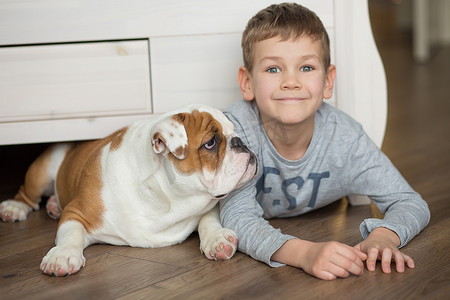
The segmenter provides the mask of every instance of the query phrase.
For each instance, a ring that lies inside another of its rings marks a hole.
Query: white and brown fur
[[[257,165],[255,156],[240,140],[234,132],[233,126],[222,113],[212,108],[200,106],[190,106],[179,111],[166,114],[155,121],[141,121],[120,130],[101,140],[78,143],[55,144],[34,161],[27,171],[24,182],[14,199],[0,203],[0,216],[3,221],[23,221],[33,209],[38,209],[42,195],[50,195],[47,205],[47,210],[52,218],[60,218],[55,245],[42,260],[41,268],[44,273],[56,276],[75,274],[85,264],[83,249],[94,243],[106,243],[139,247],[159,247],[182,243],[194,230],[198,230],[201,242],[200,249],[210,259],[229,259],[236,251],[237,239],[233,231],[223,228],[220,223],[217,202],[228,193],[252,179],[256,173]]]

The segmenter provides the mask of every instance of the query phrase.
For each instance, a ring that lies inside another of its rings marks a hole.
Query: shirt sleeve
[[[376,227],[384,227],[396,232],[400,239],[401,243],[399,248],[404,246],[412,239],[428,224],[430,217],[430,212],[427,204],[417,192],[415,192],[391,162],[361,129],[360,136],[349,155],[349,169],[353,175],[349,177],[349,185],[350,189],[349,194],[368,195],[384,215],[383,219],[370,218],[363,221],[360,226],[360,230],[364,240]]]
[[[226,228],[233,230],[237,234],[238,240],[238,250],[247,254],[257,260],[262,261],[273,267],[283,266],[283,264],[277,262],[271,261],[272,255],[287,241],[295,237],[283,234],[280,230],[272,227],[267,220],[263,219],[263,210],[256,200],[256,193],[255,182],[251,181],[247,185],[240,189],[235,191],[220,202],[220,212],[222,225]]]

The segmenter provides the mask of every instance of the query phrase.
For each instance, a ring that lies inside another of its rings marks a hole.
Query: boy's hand
[[[396,265],[396,270],[400,273],[404,272],[406,263],[409,268],[414,268],[414,262],[412,258],[398,250],[398,246],[400,245],[400,240],[396,233],[386,228],[379,227],[373,230],[365,240],[355,246],[355,248],[367,254],[368,257],[366,263],[368,271],[374,271],[377,260],[381,260],[382,271],[385,273],[391,273],[391,262],[394,261]]]
[[[326,242],[324,243],[313,243],[306,254],[302,269],[308,273],[322,279],[331,280],[340,277],[348,277],[352,274],[357,275],[362,275],[364,269],[364,265],[363,261],[368,257],[362,251],[353,251],[356,249],[347,245],[336,242]]]
[[[272,260],[287,264],[293,266],[301,268],[306,272],[321,279],[332,280],[338,277],[347,277],[351,274],[358,275],[362,275],[364,268],[363,260],[367,258],[366,254],[355,248],[341,243],[335,242],[314,243],[302,240],[293,239],[288,241],[272,256]]]

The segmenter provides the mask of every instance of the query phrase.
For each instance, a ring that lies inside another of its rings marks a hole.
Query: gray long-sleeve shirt
[[[257,155],[259,162],[259,170],[256,178],[221,201],[221,218],[223,226],[235,231],[239,239],[238,250],[272,266],[282,265],[269,259],[287,240],[295,237],[283,234],[279,229],[274,228],[264,219],[295,216],[320,208],[348,195],[368,195],[384,215],[384,220],[372,218],[364,220],[359,228],[364,239],[377,227],[385,227],[397,233],[401,241],[400,248],[407,243],[429,223],[430,213],[426,202],[410,186],[390,161],[363,131],[362,126],[346,114],[324,102],[316,113],[313,137],[305,155],[301,159],[294,161],[283,158],[270,142],[260,121],[258,108],[255,102],[239,101],[224,112],[233,123],[237,133],[247,145]],[[283,128],[277,128],[275,124],[269,130],[275,130],[276,134],[283,135]]]

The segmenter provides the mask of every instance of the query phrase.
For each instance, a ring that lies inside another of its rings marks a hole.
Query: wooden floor
[[[200,253],[198,236],[194,233],[184,244],[158,249],[144,249],[103,245],[96,245],[86,248],[85,255],[87,262],[86,267],[76,275],[62,278],[44,276],[39,269],[40,260],[53,245],[56,229],[56,222],[48,218],[43,210],[31,214],[27,221],[19,223],[0,223],[0,299],[170,299],[174,298],[191,299],[321,299],[449,299],[450,289],[450,47],[435,49],[430,63],[422,65],[413,63],[411,56],[411,34],[396,30],[389,5],[381,1],[371,1],[371,13],[374,21],[374,32],[386,68],[389,91],[389,117],[383,149],[415,189],[421,193],[430,206],[432,217],[429,226],[403,249],[416,260],[416,268],[402,273],[383,274],[379,268],[374,272],[366,272],[361,276],[327,282],[314,278],[298,269],[289,267],[271,268],[240,253],[227,262],[210,262]],[[272,224],[287,233],[315,241],[335,240],[353,245],[360,241],[359,225],[362,220],[378,213],[370,206],[351,208],[344,199],[318,211],[299,217],[286,220],[273,220]],[[26,166],[45,145],[0,147],[0,199],[13,195],[21,181]]]

